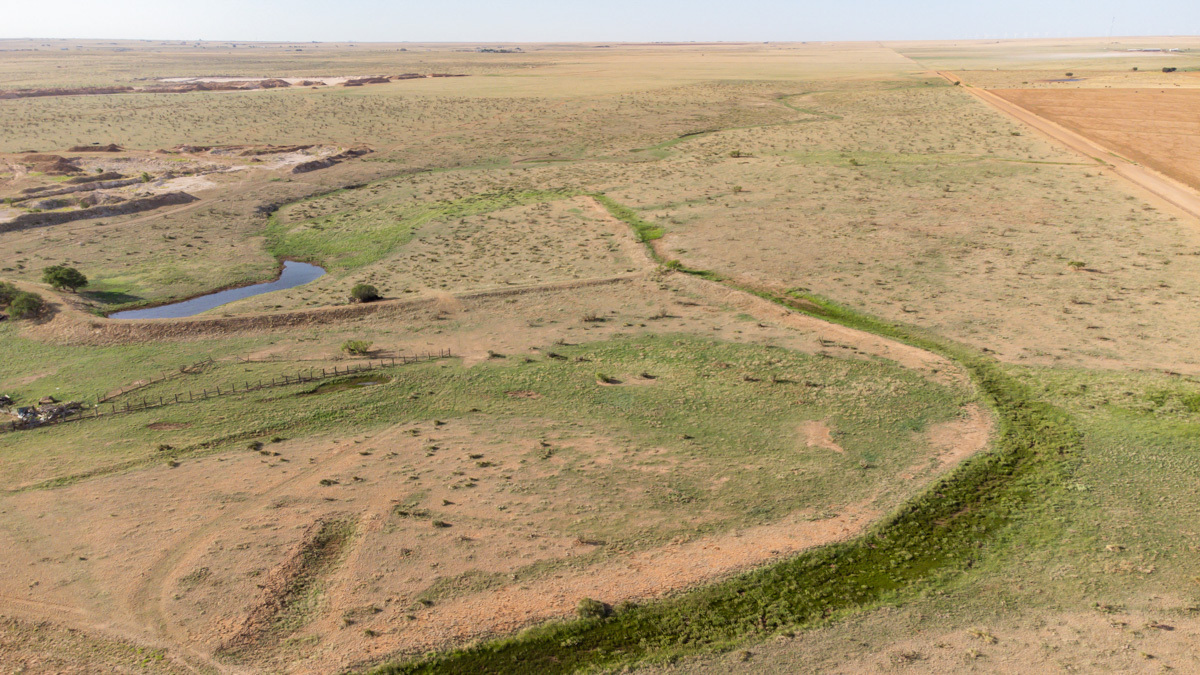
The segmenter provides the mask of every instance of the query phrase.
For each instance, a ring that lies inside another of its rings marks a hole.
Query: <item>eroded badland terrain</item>
[[[0,296],[11,315],[0,326],[0,660],[4,672],[665,672],[1051,672],[1200,670],[1200,330],[1200,38],[984,42],[980,43],[421,45],[0,41]],[[321,267],[319,279],[171,318],[109,317],[273,280],[287,260]],[[60,264],[87,275],[80,288],[51,288],[43,271]],[[14,310],[19,292],[41,297],[41,311]],[[381,297],[351,302],[363,284]]]

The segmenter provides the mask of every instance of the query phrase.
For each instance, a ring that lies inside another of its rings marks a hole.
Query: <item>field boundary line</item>
[[[1146,166],[1132,161],[1100,143],[985,89],[960,84],[961,88],[974,97],[1012,118],[1034,129],[1051,140],[1093,160],[1100,166],[1112,169],[1115,174],[1196,219],[1200,219],[1200,194],[1189,186]],[[961,79],[946,71],[937,71],[939,75],[953,83],[961,83]]]

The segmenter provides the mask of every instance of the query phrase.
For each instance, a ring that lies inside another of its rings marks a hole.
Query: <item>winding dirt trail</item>
[[[1181,183],[1158,172],[1124,158],[1112,150],[1084,136],[1032,112],[989,91],[975,87],[963,85],[962,90],[1012,118],[1034,129],[1048,138],[1091,159],[1125,179],[1194,218],[1200,219],[1200,193]],[[962,82],[952,72],[936,71],[938,75],[953,83]]]

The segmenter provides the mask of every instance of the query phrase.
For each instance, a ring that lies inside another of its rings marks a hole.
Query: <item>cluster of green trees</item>
[[[39,315],[44,307],[44,300],[37,294],[21,291],[9,282],[0,282],[0,309],[5,309],[10,317],[16,319],[29,318]]]
[[[8,316],[14,319],[34,318],[42,314],[45,308],[45,301],[39,294],[19,290],[13,283],[0,281],[0,310],[6,310]],[[42,281],[50,285],[57,290],[69,290],[73,292],[89,284],[86,276],[73,267],[58,265],[43,269]]]

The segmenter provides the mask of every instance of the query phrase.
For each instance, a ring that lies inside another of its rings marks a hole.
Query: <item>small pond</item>
[[[284,261],[281,276],[274,281],[229,289],[170,304],[147,308],[123,311],[108,316],[114,319],[140,319],[181,318],[195,315],[234,301],[261,294],[294,287],[308,283],[322,277],[327,272],[322,268],[312,264],[290,261]]]

